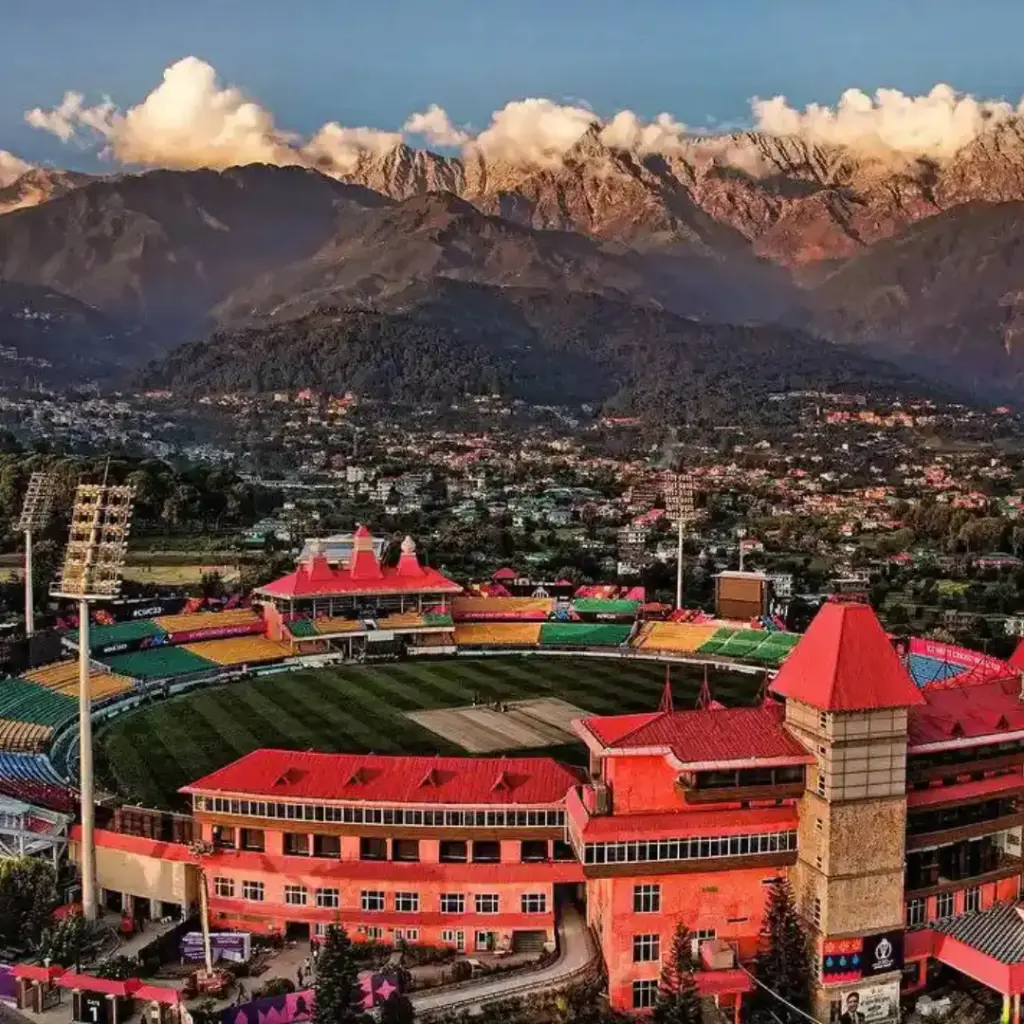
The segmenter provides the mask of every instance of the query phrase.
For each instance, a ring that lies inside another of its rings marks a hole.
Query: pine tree
[[[352,954],[352,942],[343,926],[330,926],[317,958],[314,992],[315,1003],[311,1019],[313,1024],[352,1024],[362,1015],[359,1004],[358,975]]]
[[[672,947],[662,969],[658,999],[653,1012],[653,1021],[657,1024],[701,1024],[701,1007],[694,974],[695,967],[692,952],[692,940],[690,934],[683,924],[679,923],[673,936]]]
[[[770,993],[774,993],[804,1012],[810,1011],[813,964],[806,929],[797,912],[791,888],[786,878],[778,878],[769,886],[765,915],[760,934],[760,949],[756,958],[754,972],[760,984],[755,990],[752,1001],[752,1020],[772,1022],[774,1017],[785,1021],[801,1019]]]

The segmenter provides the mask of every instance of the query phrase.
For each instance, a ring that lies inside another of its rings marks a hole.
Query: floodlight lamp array
[[[68,542],[59,580],[51,590],[55,595],[82,599],[115,597],[120,593],[122,572],[125,560],[133,506],[134,488],[130,486],[82,484],[77,489]]]
[[[51,512],[55,489],[55,481],[52,475],[44,471],[34,471],[30,477],[25,496],[19,521],[19,528],[22,532],[39,530],[48,520]]]

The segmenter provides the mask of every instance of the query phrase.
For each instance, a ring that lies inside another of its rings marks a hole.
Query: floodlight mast
[[[24,534],[25,540],[24,585],[25,633],[30,638],[34,633],[34,597],[33,574],[33,533],[41,529],[47,522],[51,512],[55,486],[53,475],[43,471],[35,471],[30,477],[23,504],[19,525]]]
[[[674,475],[672,498],[677,525],[677,564],[676,587],[676,610],[682,609],[683,600],[683,545],[685,528],[694,519],[694,485],[693,476],[687,471],[681,469]]]
[[[74,599],[78,601],[79,693],[79,751],[80,773],[82,907],[86,919],[95,920],[97,916],[95,857],[95,816],[91,710],[89,642],[90,602],[111,599],[119,594],[135,491],[131,486],[107,485],[105,472],[103,484],[78,484],[61,578],[50,591],[57,596]]]

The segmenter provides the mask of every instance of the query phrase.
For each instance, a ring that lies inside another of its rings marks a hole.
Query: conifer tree
[[[662,969],[658,997],[653,1013],[654,1024],[701,1024],[701,1007],[694,974],[695,967],[692,952],[692,938],[685,926],[679,922],[673,937],[671,949]]]
[[[773,1021],[773,1016],[783,1021],[796,1021],[801,1018],[770,993],[774,993],[804,1012],[810,1011],[813,966],[806,928],[797,913],[791,887],[785,878],[776,878],[768,889],[766,911],[760,934],[760,947],[755,963],[754,972],[759,983],[752,998],[752,1019],[756,1021]]]
[[[317,958],[314,992],[315,1002],[311,1020],[313,1024],[351,1024],[359,1019],[362,1013],[359,1003],[358,974],[352,954],[352,943],[344,927],[331,925],[328,929]]]

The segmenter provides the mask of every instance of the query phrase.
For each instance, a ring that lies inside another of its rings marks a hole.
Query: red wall
[[[611,788],[614,815],[685,809],[683,802],[674,785],[677,773],[671,768],[663,755],[649,757],[641,756],[608,757],[604,759],[605,777]]]
[[[714,929],[717,936],[738,945],[741,957],[747,958],[755,952],[763,916],[767,881],[779,876],[780,868],[753,868],[733,871],[655,875],[589,880],[587,884],[587,918],[600,936],[609,976],[609,995],[614,1008],[629,1011],[632,1007],[632,981],[659,977],[660,964],[652,962],[634,964],[632,960],[633,935],[659,933],[663,959],[670,948],[676,926],[680,921],[692,931]],[[633,887],[638,884],[659,884],[661,888],[661,910],[659,914],[633,913]]]

